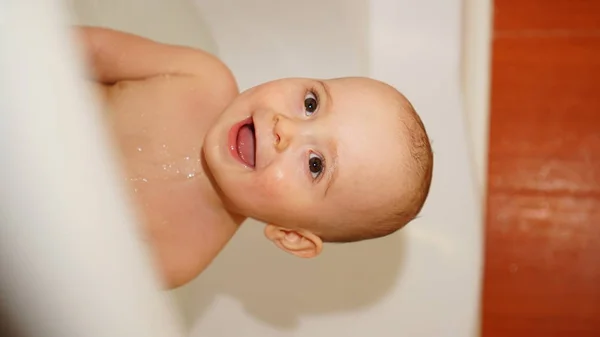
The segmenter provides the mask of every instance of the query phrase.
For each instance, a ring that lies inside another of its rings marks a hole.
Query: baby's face
[[[319,235],[319,224],[346,219],[354,219],[384,207],[393,189],[401,188],[403,183],[402,164],[408,150],[402,145],[406,136],[398,114],[397,92],[384,84],[364,78],[346,78],[323,81],[308,79],[284,79],[257,86],[241,94],[222,114],[208,133],[204,145],[204,152],[208,166],[224,197],[227,207],[233,212],[290,229],[307,228]]]

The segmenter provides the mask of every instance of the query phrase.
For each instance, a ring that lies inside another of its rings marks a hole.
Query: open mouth
[[[256,148],[256,140],[254,124],[253,120],[250,118],[235,126],[232,132],[233,133],[231,148],[232,154],[240,160],[244,164],[252,168],[255,168]]]

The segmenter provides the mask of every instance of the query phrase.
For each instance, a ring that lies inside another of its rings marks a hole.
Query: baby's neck
[[[222,209],[233,219],[235,223],[239,225],[248,218],[247,217],[236,212],[231,211],[226,204],[224,195],[215,180],[214,177],[207,164],[203,152],[200,157],[203,176],[207,185],[205,188],[205,192],[207,196],[210,200],[209,202],[216,208]]]

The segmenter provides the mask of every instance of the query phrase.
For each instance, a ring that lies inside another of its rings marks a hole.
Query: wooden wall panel
[[[600,0],[496,0],[493,49],[488,192],[487,200],[485,261],[482,315],[482,337],[567,337],[600,336]]]

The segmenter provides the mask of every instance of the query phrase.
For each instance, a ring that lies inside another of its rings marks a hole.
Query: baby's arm
[[[199,76],[217,81],[226,77],[228,81],[234,81],[230,71],[224,64],[215,57],[203,51],[185,47],[163,44],[138,36],[109,29],[90,27],[79,27],[76,31],[80,34],[88,61],[93,69],[96,81],[108,85],[121,81],[132,80],[141,80],[161,75],[184,75]]]

